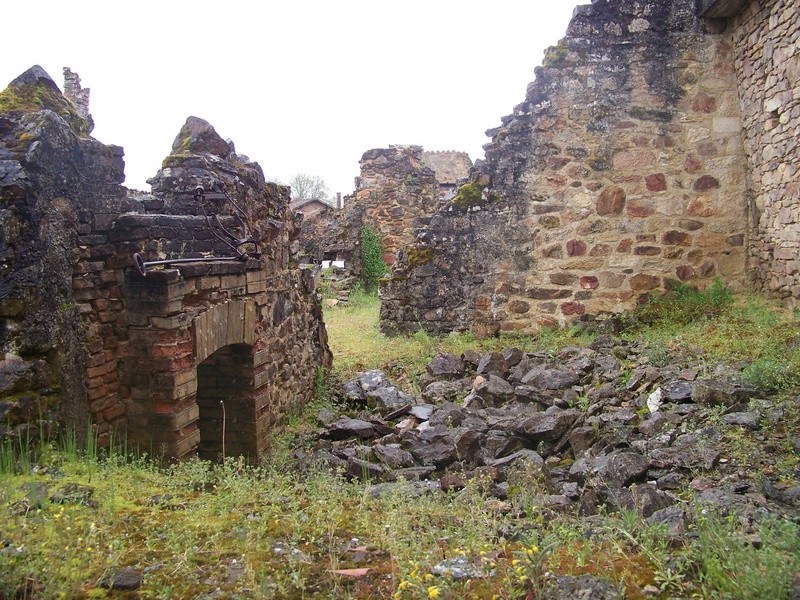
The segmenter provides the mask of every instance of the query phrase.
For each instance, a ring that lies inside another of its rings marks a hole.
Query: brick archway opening
[[[231,344],[216,351],[197,366],[197,403],[199,410],[198,424],[200,435],[198,455],[201,459],[219,461],[225,456],[243,456],[253,459],[258,457],[254,378],[254,364],[251,345],[243,344]]]

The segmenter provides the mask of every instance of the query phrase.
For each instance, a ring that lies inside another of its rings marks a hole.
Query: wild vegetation
[[[108,587],[132,574],[141,598],[180,598],[542,598],[555,575],[592,575],[608,583],[608,598],[790,598],[800,572],[800,527],[796,521],[767,516],[745,529],[738,519],[698,505],[687,535],[676,541],[665,526],[652,524],[635,512],[603,513],[587,518],[540,509],[535,503],[538,481],[523,469],[512,475],[506,502],[487,495],[485,482],[473,478],[462,491],[416,495],[400,491],[373,498],[369,483],[317,469],[297,470],[295,458],[304,452],[308,432],[316,429],[319,410],[357,411],[339,400],[336,384],[362,370],[380,368],[413,393],[429,359],[440,350],[458,354],[469,348],[497,349],[509,346],[554,353],[563,345],[589,345],[595,334],[584,328],[547,330],[534,337],[476,340],[465,334],[436,339],[423,333],[388,339],[377,333],[377,298],[363,293],[352,296],[349,306],[330,308],[325,316],[336,364],[333,374],[318,373],[313,404],[289,416],[285,428],[274,436],[271,460],[256,466],[231,457],[223,465],[196,461],[166,466],[148,457],[126,452],[123,442],[108,449],[81,447],[69,436],[48,445],[30,440],[0,445],[0,598],[104,598],[123,593]],[[798,449],[790,444],[800,429],[797,389],[800,379],[800,316],[756,298],[735,298],[719,283],[704,293],[682,287],[612,324],[619,334],[644,345],[653,364],[669,362],[686,353],[701,357],[710,370],[723,363],[735,365],[744,379],[768,392],[785,408],[782,426],[762,429],[759,438],[743,428],[725,433],[724,453],[754,469],[762,468],[767,447],[775,475],[798,486]]]

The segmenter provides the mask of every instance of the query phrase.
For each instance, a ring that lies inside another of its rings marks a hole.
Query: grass
[[[663,527],[648,523],[636,513],[599,514],[588,521],[576,515],[547,512],[536,506],[539,484],[521,471],[509,478],[509,498],[503,502],[486,496],[480,481],[473,480],[460,492],[414,495],[402,489],[374,499],[367,483],[348,480],[332,472],[298,471],[291,461],[294,434],[307,432],[319,407],[330,406],[334,380],[319,371],[312,405],[290,416],[286,431],[276,432],[273,456],[262,465],[253,466],[231,457],[222,465],[195,460],[168,467],[121,450],[98,449],[91,438],[84,448],[70,435],[57,444],[43,445],[34,440],[0,443],[0,598],[119,598],[102,583],[125,566],[144,574],[139,598],[228,597],[266,598],[537,599],[555,575],[592,575],[608,581],[622,598],[788,598],[800,567],[800,527],[791,521],[763,517],[746,532],[739,521],[688,504],[690,534],[676,542]],[[780,378],[766,370],[765,384],[790,397],[798,316],[753,299],[732,299],[679,325],[683,301],[630,325],[624,336],[650,349],[653,360],[669,362],[689,351],[710,361],[734,360],[750,366],[773,360],[788,368]],[[346,378],[362,369],[383,368],[413,387],[429,358],[439,351],[459,353],[468,348],[495,350],[510,346],[543,351],[590,342],[590,337],[563,330],[546,331],[534,338],[499,338],[478,342],[466,335],[437,338],[422,334],[390,339],[378,334],[376,298],[355,293],[349,307],[327,309],[325,316],[336,363],[334,377]],[[720,450],[748,470],[771,471],[792,483],[796,480],[797,454],[791,443],[800,428],[800,414],[793,399],[779,424],[758,432],[727,430]],[[59,503],[48,499],[69,484],[94,488],[87,502],[76,496]],[[455,579],[452,565],[464,560],[477,570],[468,579]],[[782,464],[769,464],[764,446],[772,445]]]
[[[735,297],[717,280],[705,293],[684,286],[634,311],[623,337],[643,343],[656,358],[655,363],[665,364],[677,356],[689,354],[700,354],[710,363],[738,363],[743,365],[740,375],[740,380],[768,393],[786,393],[800,386],[800,310],[788,311],[756,296]]]
[[[578,334],[574,329],[547,329],[534,336],[521,336],[503,335],[478,341],[469,333],[452,334],[440,337],[432,336],[421,329],[409,336],[386,336],[379,331],[378,323],[379,301],[376,295],[362,293],[352,294],[349,304],[325,309],[325,325],[331,333],[329,342],[334,358],[334,367],[336,375],[343,379],[351,378],[359,372],[374,369],[381,369],[400,379],[399,384],[413,385],[424,372],[427,364],[439,351],[459,355],[468,349],[475,349],[482,352],[497,351],[511,347],[517,347],[526,351],[539,351],[554,352],[565,345],[585,345],[591,341],[590,337]]]
[[[115,453],[88,468],[87,459],[52,450],[37,473],[2,476],[0,530],[9,547],[0,554],[0,597],[109,598],[102,581],[127,565],[146,571],[141,597],[163,598],[196,597],[213,592],[228,597],[283,598],[465,598],[526,598],[542,589],[547,571],[564,575],[588,574],[609,579],[626,598],[643,598],[639,588],[648,585],[673,597],[786,598],[793,575],[800,566],[800,529],[789,522],[767,519],[758,524],[760,549],[754,550],[736,522],[710,514],[697,520],[693,540],[675,549],[663,528],[646,523],[635,513],[602,516],[589,527],[569,515],[552,516],[530,507],[524,519],[514,517],[525,498],[512,496],[507,507],[484,497],[476,485],[458,494],[414,496],[400,493],[374,499],[363,484],[350,482],[330,473],[312,472],[301,476],[264,466],[252,468],[230,458],[223,466],[194,461],[162,469],[145,459],[130,461]],[[95,505],[47,502],[23,508],[19,498],[34,484],[49,484],[52,491],[72,482],[87,486],[91,469],[98,475],[91,480]],[[434,567],[445,559],[465,558],[485,575],[466,580],[434,574]],[[499,531],[514,531],[508,540]]]

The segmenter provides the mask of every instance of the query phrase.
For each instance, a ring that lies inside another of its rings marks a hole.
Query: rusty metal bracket
[[[246,262],[250,258],[259,259],[262,254],[257,240],[247,234],[246,214],[232,198],[223,190],[222,195],[230,204],[233,208],[233,212],[245,236],[240,238],[224,227],[217,214],[208,212],[206,208],[206,200],[205,189],[201,186],[196,186],[194,193],[194,197],[200,204],[206,224],[214,237],[231,249],[234,254],[230,256],[218,256],[187,258],[176,258],[152,261],[145,261],[140,253],[134,253],[132,258],[135,270],[142,276],[146,276],[148,267],[159,265],[168,265],[186,263],[232,261]],[[243,248],[250,246],[249,251]]]

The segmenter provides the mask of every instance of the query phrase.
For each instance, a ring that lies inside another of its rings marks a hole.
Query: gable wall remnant
[[[717,276],[736,290],[745,287],[748,235],[747,216],[748,178],[735,65],[734,29],[696,15],[695,1],[637,2],[630,0],[601,0],[576,8],[565,38],[548,50],[524,101],[490,135],[486,158],[450,205],[417,227],[417,237],[382,288],[381,324],[385,331],[415,330],[421,325],[430,332],[473,329],[478,334],[534,330],[543,325],[568,323],[588,316],[615,313],[633,307],[649,295],[683,283],[704,288]]]
[[[365,152],[360,161],[361,171],[353,197],[349,203],[362,211],[364,222],[375,230],[383,241],[384,260],[388,266],[394,264],[396,252],[412,241],[414,220],[434,212],[438,202],[438,185],[434,171],[427,167],[422,157],[423,152],[420,146],[397,146],[386,149],[375,149]]]
[[[436,164],[448,166],[446,176],[459,171],[464,159],[470,161],[466,154],[453,152],[425,153],[420,146],[395,145],[388,148],[371,149],[364,153],[360,161],[360,175],[356,180],[356,188],[352,195],[347,196],[342,209],[328,209],[317,214],[312,214],[303,220],[300,241],[306,260],[316,263],[323,260],[340,260],[345,262],[344,282],[355,282],[363,279],[361,260],[360,235],[362,227],[368,226],[380,237],[383,244],[383,259],[387,265],[393,265],[398,252],[413,241],[415,223],[422,222],[442,205],[448,186],[440,183],[429,164],[431,155]]]

